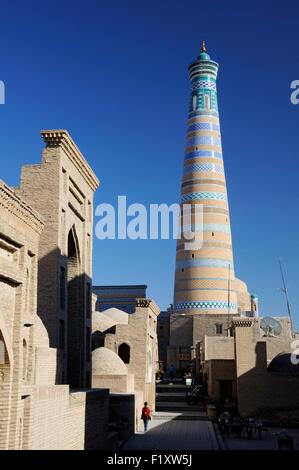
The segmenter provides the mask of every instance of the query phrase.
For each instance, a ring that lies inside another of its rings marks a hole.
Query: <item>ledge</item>
[[[44,227],[44,222],[41,216],[29,205],[22,199],[7,185],[0,179],[0,205],[25,223],[38,233],[41,234]]]
[[[77,169],[87,182],[93,191],[96,191],[99,185],[99,181],[97,177],[72,139],[69,134],[66,130],[61,129],[59,130],[42,130],[41,135],[46,145],[46,148],[62,148],[64,152],[72,162]]]
[[[139,298],[140,299],[136,299],[136,308],[150,308],[156,315],[157,317],[160,313],[160,310],[156,303],[152,300],[151,299],[147,299]]]

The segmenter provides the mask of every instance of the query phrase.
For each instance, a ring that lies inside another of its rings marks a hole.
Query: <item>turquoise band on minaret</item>
[[[196,212],[194,206],[201,203],[203,210],[203,225],[197,224],[194,218],[187,226],[182,223],[183,227],[194,233],[198,230],[202,230],[203,244],[201,249],[193,251],[187,248],[183,240],[178,240],[177,244],[174,297],[173,309],[175,313],[204,314],[218,313],[228,314],[236,314],[238,310],[236,292],[233,288],[234,276],[234,268],[229,210],[226,184],[222,153],[222,148],[218,110],[217,89],[217,78],[219,65],[211,59],[203,43],[201,52],[196,60],[189,65],[190,93],[186,145],[181,190],[181,205],[192,204],[192,218]]]

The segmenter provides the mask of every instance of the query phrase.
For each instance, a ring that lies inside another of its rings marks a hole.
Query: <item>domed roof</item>
[[[209,53],[208,55],[206,52],[203,52],[198,56],[198,60],[203,61],[211,60],[210,59]]]
[[[270,363],[268,367],[268,371],[270,372],[274,372],[281,375],[288,376],[295,376],[299,378],[299,364],[296,365],[292,363],[291,353],[289,353],[283,352],[274,357]]]
[[[117,323],[116,321],[110,318],[101,312],[94,311],[92,315],[92,332],[98,331],[103,332],[104,332],[109,329],[116,325]]]
[[[109,349],[104,347],[96,348],[92,353],[92,370],[93,374],[98,375],[127,375],[128,373],[127,367],[117,354],[113,351]]]
[[[110,308],[101,313],[103,314],[116,322],[120,324],[124,324],[127,325],[128,323],[128,314],[125,312],[119,309],[115,308]]]
[[[206,45],[204,40],[202,43],[201,52],[199,56],[198,55],[198,59],[199,61],[203,61],[210,60],[210,57],[206,50]]]
[[[233,282],[235,290],[236,290],[241,293],[248,293],[248,289],[246,283],[238,278],[236,277]]]

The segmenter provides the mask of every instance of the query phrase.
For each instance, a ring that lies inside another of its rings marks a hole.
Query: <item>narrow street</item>
[[[179,450],[219,450],[218,444],[212,423],[208,420],[205,406],[201,404],[197,405],[187,405],[185,397],[187,387],[174,379],[172,384],[165,381],[157,384],[157,400],[156,407],[157,411],[153,415],[147,433],[138,432],[128,440],[123,449],[126,450],[168,450],[172,449]]]

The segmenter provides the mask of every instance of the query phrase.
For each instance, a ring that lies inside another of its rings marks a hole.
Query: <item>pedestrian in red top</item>
[[[142,412],[141,419],[143,420],[144,426],[144,432],[146,432],[148,427],[148,423],[150,419],[151,421],[151,411],[149,407],[147,402],[145,402],[144,405],[143,409],[142,407]]]

